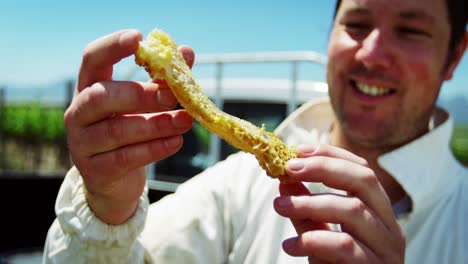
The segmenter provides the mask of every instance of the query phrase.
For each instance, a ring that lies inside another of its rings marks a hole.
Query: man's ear
[[[450,60],[447,65],[444,80],[448,80],[452,79],[455,70],[462,58],[464,53],[467,48],[468,44],[468,31],[465,31],[465,33],[463,39],[459,42],[449,59],[451,59]]]

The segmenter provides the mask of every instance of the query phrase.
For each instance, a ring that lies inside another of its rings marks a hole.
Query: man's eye
[[[345,22],[347,23],[343,23],[345,31],[353,38],[356,39],[361,39],[368,35],[369,33],[372,29],[372,25],[368,23],[358,22]]]
[[[370,26],[369,25],[365,23],[355,22],[349,22],[344,24],[347,28],[357,30],[361,30],[370,28]]]
[[[430,37],[431,35],[427,32],[423,30],[417,28],[405,27],[401,27],[396,30],[401,34],[406,36],[421,37]]]

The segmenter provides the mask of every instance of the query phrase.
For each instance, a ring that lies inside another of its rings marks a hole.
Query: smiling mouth
[[[394,89],[382,87],[371,85],[366,84],[355,81],[351,81],[353,86],[356,90],[362,94],[369,96],[377,97],[378,96],[384,96],[389,95],[394,93],[395,91]]]

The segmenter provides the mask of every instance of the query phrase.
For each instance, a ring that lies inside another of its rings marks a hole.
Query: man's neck
[[[380,166],[377,161],[378,157],[387,152],[391,150],[389,149],[370,148],[355,144],[348,139],[335,127],[331,133],[331,144],[338,147],[343,148],[367,160],[369,167],[373,170],[390,199],[392,204],[396,203],[398,201],[404,197],[406,193],[402,187],[395,179],[395,178],[382,168]]]

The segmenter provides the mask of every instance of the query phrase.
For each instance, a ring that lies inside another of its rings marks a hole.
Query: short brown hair
[[[463,40],[468,20],[467,1],[465,0],[446,0],[448,11],[449,17],[449,21],[451,28],[449,44],[448,62],[452,60],[454,55],[455,47]],[[342,0],[337,0],[335,6],[334,17],[335,19],[340,5]]]

